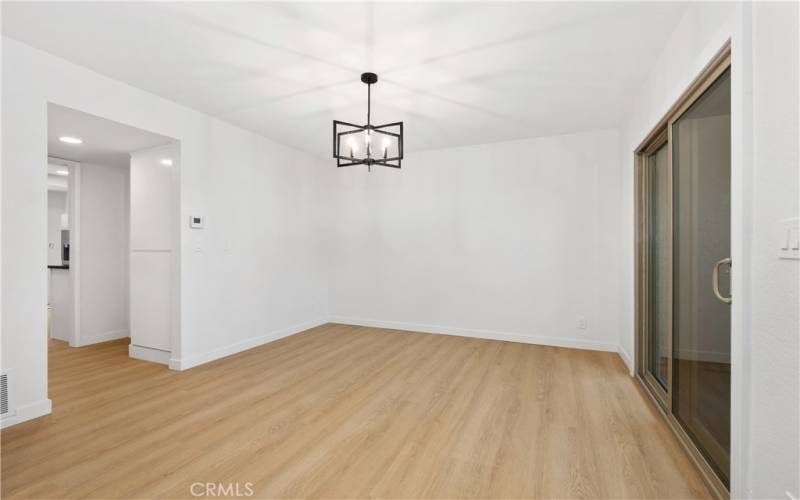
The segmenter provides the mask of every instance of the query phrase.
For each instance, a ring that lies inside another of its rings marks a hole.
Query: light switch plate
[[[786,219],[782,221],[781,234],[781,239],[779,243],[779,259],[789,259],[800,260],[800,219],[795,218],[793,219]]]
[[[190,227],[194,229],[202,229],[204,226],[204,217],[200,216],[196,216],[192,215],[191,217],[190,215]]]

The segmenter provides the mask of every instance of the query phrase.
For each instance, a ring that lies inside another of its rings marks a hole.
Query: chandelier
[[[362,126],[336,120],[333,121],[333,155],[337,162],[337,167],[343,167],[355,165],[367,165],[369,172],[373,164],[400,169],[403,156],[403,122],[398,122],[381,125],[371,125],[371,85],[376,83],[378,79],[377,74],[368,72],[361,75],[361,81],[367,85],[368,91],[367,116],[367,124]]]

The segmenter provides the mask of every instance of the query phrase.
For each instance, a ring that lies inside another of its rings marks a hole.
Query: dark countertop
[[[69,269],[69,265],[47,265],[48,269]]]

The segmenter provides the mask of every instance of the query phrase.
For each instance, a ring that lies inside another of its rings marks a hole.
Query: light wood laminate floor
[[[51,340],[49,377],[53,414],[2,431],[2,496],[37,498],[83,497],[190,498],[192,482],[238,484],[242,494],[250,482],[255,497],[332,498],[707,498],[705,487],[652,404],[627,372],[617,354],[330,324],[184,372],[128,358],[126,340],[75,349]]]

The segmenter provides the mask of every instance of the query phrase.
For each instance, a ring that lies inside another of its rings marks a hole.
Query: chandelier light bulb
[[[383,140],[383,158],[386,159],[388,155],[388,150],[391,143],[390,139],[386,136]]]
[[[348,146],[350,150],[350,157],[353,158],[358,149],[357,146],[356,141],[351,137],[348,141]]]

